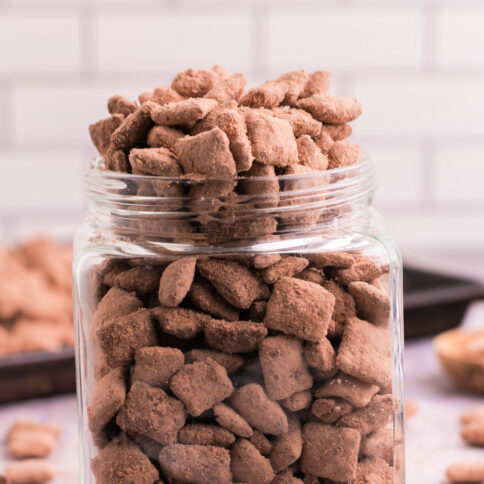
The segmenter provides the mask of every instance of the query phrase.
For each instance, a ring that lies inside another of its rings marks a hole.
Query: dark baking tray
[[[428,336],[458,326],[469,304],[474,300],[484,297],[484,285],[469,280],[452,277],[422,270],[412,267],[404,267],[404,300],[405,334],[406,339]],[[0,358],[0,403],[3,403],[75,391],[75,372],[74,349],[67,348],[54,352],[40,352]]]
[[[403,279],[404,293],[404,307],[405,339],[411,339],[434,335],[443,331],[459,326],[470,303],[478,299],[484,298],[484,284],[470,280],[423,270],[413,267],[405,266]]]

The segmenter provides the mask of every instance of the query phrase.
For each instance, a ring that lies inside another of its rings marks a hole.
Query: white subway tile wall
[[[364,115],[354,125],[354,138],[377,166],[379,187],[375,200],[405,252],[426,249],[476,252],[484,249],[484,3],[475,0],[197,0],[0,0],[0,239],[25,236],[48,227],[54,235],[69,238],[84,209],[82,174],[94,152],[87,133],[87,124],[105,116],[105,100],[115,91],[133,98],[140,92],[167,83],[178,70],[223,64],[231,69],[246,71],[253,84],[292,68],[327,68],[333,72],[333,93],[358,97],[364,105]]]

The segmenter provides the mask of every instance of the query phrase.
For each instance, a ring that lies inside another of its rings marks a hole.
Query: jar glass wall
[[[202,180],[172,179],[105,172],[96,167],[88,175],[89,214],[76,234],[74,271],[80,423],[82,442],[82,483],[172,482],[215,483],[242,482],[269,482],[291,476],[303,482],[352,482],[367,475],[398,484],[404,483],[402,412],[402,337],[401,262],[399,253],[370,204],[374,188],[374,172],[368,161],[355,166],[308,174],[229,180],[220,179]]]

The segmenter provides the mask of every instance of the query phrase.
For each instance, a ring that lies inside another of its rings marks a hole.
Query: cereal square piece
[[[376,395],[370,403],[366,407],[357,409],[341,418],[335,425],[342,427],[353,428],[359,431],[361,435],[366,435],[386,425],[392,419],[393,405],[392,395],[389,394],[385,395]]]
[[[243,106],[247,106],[253,108],[270,108],[278,106],[282,103],[288,91],[288,86],[285,82],[268,81],[261,85],[253,88],[252,88],[244,95],[240,98],[239,103]]]
[[[112,368],[122,367],[129,363],[133,360],[135,351],[140,348],[148,346],[155,346],[158,342],[157,336],[148,309],[142,309],[117,319],[112,319],[104,323],[96,332],[97,341],[105,356],[107,364]]]
[[[312,402],[312,393],[309,389],[305,391],[295,393],[288,397],[284,399],[280,402],[284,407],[293,412],[296,412],[310,407]]]
[[[148,134],[147,139],[147,143],[149,147],[156,148],[165,148],[171,150],[179,139],[183,138],[185,136],[183,132],[174,128],[163,126],[156,125],[152,127]]]
[[[301,455],[303,443],[301,425],[298,417],[293,414],[288,414],[288,424],[289,428],[287,433],[277,436],[273,443],[273,448],[270,455],[270,461],[274,471],[279,472],[286,469],[291,465],[298,460]]]
[[[55,448],[58,433],[51,430],[59,430],[55,428],[50,429],[48,428],[44,429],[36,425],[29,427],[24,425],[22,426],[14,425],[12,429],[8,432],[7,445],[9,454],[16,459],[35,458],[40,458],[49,456]]]
[[[109,421],[113,418],[124,403],[126,395],[126,390],[125,371],[121,368],[116,368],[108,373],[97,382],[94,388],[92,396],[88,406],[88,421],[90,430],[95,433],[101,431]]]
[[[339,482],[347,482],[355,479],[357,470],[360,441],[360,434],[354,429],[337,428],[320,423],[310,422],[304,426],[303,433],[304,445],[300,464],[302,472],[323,478],[327,478]]]
[[[283,258],[269,267],[262,271],[262,277],[265,282],[272,285],[283,277],[293,277],[307,267],[310,261],[302,257],[288,256]]]
[[[307,257],[314,266],[318,268],[334,267],[347,268],[351,267],[355,260],[354,256],[347,252],[323,252],[321,253],[308,254]]]
[[[280,435],[288,431],[288,423],[287,416],[279,405],[268,397],[263,388],[259,384],[251,383],[240,388],[233,393],[231,400],[233,406],[250,425],[265,434]]]
[[[270,484],[275,476],[274,472],[268,459],[263,456],[252,443],[245,439],[238,439],[231,449],[231,467],[233,478],[235,482],[242,482],[262,484]]]
[[[197,121],[204,118],[208,113],[218,105],[216,101],[211,99],[195,98],[191,98],[176,102],[170,103],[162,106],[148,101],[144,106],[149,106],[148,109],[151,113],[151,117],[154,122],[160,125],[165,126],[185,125],[190,126]]]
[[[174,482],[198,484],[229,484],[233,483],[230,465],[230,454],[228,450],[221,447],[200,445],[171,444],[165,447],[160,451],[159,458],[160,465],[163,472],[170,482]]]
[[[286,334],[295,336],[310,341],[318,341],[326,335],[334,305],[334,296],[319,285],[309,282],[294,278],[283,278],[275,283],[272,294],[267,305],[266,315],[264,322],[267,328],[280,331]]]
[[[254,196],[254,205],[261,208],[276,207],[279,202],[279,190],[280,192],[279,180],[276,178],[275,167],[271,165],[266,165],[256,162],[254,162],[249,170],[243,174],[245,179],[240,181],[237,188],[239,193],[247,195],[262,195],[258,199]],[[269,260],[279,254],[272,254],[268,255],[261,255],[255,257],[269,257]],[[257,180],[253,178],[260,178]]]
[[[325,171],[328,167],[329,161],[327,157],[310,137],[305,135],[297,139],[297,143],[299,163],[315,171]]]
[[[392,424],[379,429],[366,437],[362,444],[361,451],[364,456],[379,458],[385,460],[389,465],[393,465],[393,450],[394,432]]]
[[[212,319],[210,316],[190,309],[182,308],[170,308],[159,306],[151,309],[151,313],[159,325],[163,332],[184,340],[191,339],[193,338],[203,330],[205,325]]]
[[[219,105],[233,100],[238,101],[244,90],[247,80],[246,76],[242,73],[237,73],[226,77],[217,83],[206,93],[204,97],[218,101]]]
[[[390,318],[391,304],[389,296],[374,286],[362,281],[356,281],[350,283],[348,286],[348,290],[353,296],[356,302],[358,314],[361,318],[378,326],[384,326],[388,325]]]
[[[212,70],[202,70],[190,68],[185,71],[178,73],[174,78],[170,87],[183,96],[191,98],[203,96],[212,89],[219,79],[219,76]]]
[[[339,372],[336,376],[326,382],[314,392],[315,398],[338,397],[343,398],[356,407],[363,407],[367,405],[378,391],[379,390],[378,386],[371,385],[345,374]]]
[[[309,371],[303,355],[303,348],[301,340],[291,337],[280,335],[265,338],[259,345],[259,358],[262,369],[266,391],[271,399],[276,400],[280,400],[288,397],[297,392],[303,391],[312,387],[313,379]]]
[[[209,131],[193,136],[189,136],[181,139],[175,144],[173,148],[179,159],[179,162],[182,167],[185,174],[194,174],[215,177],[232,177],[236,175],[236,167],[234,159],[230,149],[229,140],[224,132],[217,127]]]
[[[296,106],[309,112],[315,119],[328,124],[340,124],[349,122],[354,120],[361,115],[362,110],[360,102],[356,99],[352,100],[337,96],[324,95],[320,94],[316,94],[310,97],[302,99],[297,102]]]
[[[231,395],[233,391],[233,386],[231,381],[228,377],[225,368],[211,359],[207,359],[187,364],[174,375],[170,383],[170,389],[185,405],[190,415],[197,417],[207,410],[211,409],[215,404],[219,403]]]
[[[247,134],[247,130],[244,117],[238,112],[237,105],[235,102],[233,104],[220,106],[212,110],[205,118],[198,122],[191,134],[196,134],[207,131],[217,127],[225,133],[229,141],[229,146],[235,161],[237,172],[249,170],[252,164],[253,158],[251,150],[251,146]]]
[[[112,265],[106,271],[103,277],[100,273],[100,278],[103,284],[112,288],[115,284],[115,279],[117,275],[130,269],[132,267],[124,262],[120,261],[114,261]]]
[[[249,440],[257,449],[262,455],[268,455],[271,453],[273,446],[272,442],[262,433],[259,431],[255,431]]]
[[[390,334],[385,330],[378,328],[367,322],[356,318],[350,318],[346,323],[342,339],[337,356],[337,367],[345,373],[370,384],[374,384],[383,387],[390,383],[392,366],[391,355],[391,347]]]
[[[295,477],[294,476],[291,470],[288,470],[276,475],[276,476],[272,482],[272,484],[304,484],[302,480]],[[316,484],[319,484],[319,480],[318,483]]]
[[[248,134],[252,147],[252,153],[255,159],[260,163],[283,167],[298,163],[298,158],[296,141],[290,123],[286,120],[273,117],[271,114],[257,111],[248,111],[246,119]]]
[[[352,129],[350,124],[344,123],[342,124],[328,124],[322,126],[322,130],[326,133],[335,141],[342,141],[349,137],[352,133]]]
[[[185,358],[187,363],[192,363],[196,361],[201,361],[210,358],[225,368],[228,374],[232,373],[236,371],[241,368],[244,363],[244,358],[238,355],[229,354],[208,349],[194,349],[189,351],[185,354]]]
[[[178,432],[185,424],[186,415],[183,403],[176,399],[169,396],[163,389],[150,386],[143,382],[136,380],[132,384],[123,406],[118,413],[116,421],[120,428],[130,435],[141,435],[149,438],[163,445],[171,443],[176,441]]]
[[[141,104],[143,104],[149,101],[162,105],[169,104],[169,103],[182,101],[185,98],[170,87],[156,87],[153,92],[145,92],[139,95],[139,100]]]
[[[220,402],[219,404],[215,405],[213,409],[216,421],[219,425],[227,429],[231,432],[238,436],[247,438],[252,436],[254,432],[246,420],[241,417],[237,412],[230,407]]]
[[[348,285],[350,282],[359,281],[369,282],[387,272],[388,272],[388,265],[379,265],[369,258],[365,257],[358,257],[349,268],[329,268],[328,271],[329,276],[334,278],[336,282]]]
[[[132,148],[144,143],[148,132],[152,126],[153,122],[150,115],[150,111],[148,105],[144,105],[125,118],[121,125],[114,131],[111,137],[112,146],[116,149],[127,152]]]
[[[132,379],[134,381],[138,380],[144,382],[153,387],[160,387],[166,390],[168,388],[171,377],[184,366],[184,355],[179,349],[167,347],[147,347],[136,350],[135,357],[135,364]]]
[[[114,482],[121,484],[129,484],[135,482],[142,484],[151,484],[159,478],[159,472],[146,455],[142,453],[138,446],[126,436],[123,435],[113,440],[105,447],[100,452],[92,461],[91,467],[97,482],[103,483]]]
[[[296,275],[295,277],[306,281],[321,285],[325,282],[325,278],[324,273],[321,269],[313,268],[315,267],[309,267],[309,268]]]
[[[111,134],[122,124],[124,117],[118,113],[105,119],[103,119],[89,126],[89,132],[92,140],[97,149],[102,156],[106,154],[111,144]]]
[[[117,274],[114,279],[114,285],[123,289],[129,292],[135,291],[138,294],[147,294],[155,291],[158,287],[161,274],[160,270],[153,268],[148,268],[139,266],[141,267],[134,267]]]
[[[272,112],[275,117],[281,119],[288,121],[291,125],[293,132],[296,137],[307,135],[314,138],[320,134],[322,127],[321,123],[312,118],[313,117],[304,110],[293,108],[289,109],[281,108],[274,108]]]
[[[334,141],[331,137],[326,130],[322,129],[320,133],[316,136],[312,138],[316,144],[323,154],[327,156],[329,152],[329,151],[334,143]],[[329,165],[329,160],[328,163]]]
[[[255,351],[260,343],[267,335],[267,328],[262,324],[249,321],[236,321],[230,322],[212,319],[205,324],[205,339],[207,344],[211,347],[229,354],[236,353],[249,353]]]
[[[109,98],[107,105],[109,113],[113,115],[118,114],[123,115],[121,116],[126,117],[135,112],[139,108],[136,104],[125,97],[120,95],[114,95]]]
[[[215,317],[230,321],[235,321],[239,319],[239,311],[227,302],[216,290],[211,284],[202,278],[198,278],[193,281],[189,293],[190,300],[196,308],[209,314]]]
[[[351,412],[353,408],[347,401],[337,398],[328,398],[324,399],[318,399],[314,401],[311,410],[312,414],[314,415],[323,422],[327,424],[332,424],[345,415]]]
[[[175,156],[166,148],[145,148],[141,149],[132,149],[129,155],[129,161],[134,174],[150,175],[168,177],[178,177],[182,175],[181,168]]]
[[[294,105],[301,94],[304,88],[308,78],[308,73],[303,69],[292,71],[282,74],[275,82],[280,82],[287,85],[287,91],[284,98],[283,103],[287,105]]]
[[[221,447],[230,447],[235,441],[234,434],[229,431],[228,430],[217,425],[205,424],[187,424],[184,428],[180,430],[178,437],[178,441],[183,444],[192,445],[205,445]]]
[[[179,305],[188,293],[194,278],[196,265],[196,257],[185,257],[177,260],[169,264],[165,269],[161,277],[159,288],[158,297],[161,304],[168,307],[175,307]]]
[[[336,362],[336,353],[330,341],[325,337],[316,342],[306,342],[304,349],[304,355],[308,365],[320,371],[322,378],[329,378],[335,375],[337,371]]]
[[[108,150],[104,155],[105,165],[106,170],[117,172],[128,172],[129,167],[128,164],[128,159],[125,153],[121,150],[115,148],[111,145]]]
[[[330,83],[330,72],[323,70],[319,70],[309,74],[309,75],[303,90],[300,97],[305,98],[310,97],[316,94],[321,94],[325,95],[329,91]]]
[[[261,254],[254,256],[252,263],[255,268],[260,269],[265,269],[281,260],[281,255],[276,253],[272,254]],[[260,167],[265,166],[263,165],[259,165]]]
[[[376,458],[368,458],[363,460],[358,464],[356,480],[353,482],[356,484],[365,484],[369,483],[376,484],[387,484],[393,482],[394,472],[393,468],[387,464],[384,460]]]
[[[12,484],[21,484],[25,483],[32,484],[43,484],[52,481],[56,475],[51,463],[41,459],[26,459],[20,461],[8,463],[5,467],[5,483]]]
[[[236,261],[224,259],[207,259],[198,259],[197,266],[200,274],[211,282],[219,292],[229,303],[238,308],[245,309],[249,308],[255,299],[266,299],[269,295],[268,287],[261,281],[246,267]]]
[[[328,153],[329,164],[328,165],[328,169],[332,169],[357,164],[360,158],[360,146],[347,140],[343,140],[334,143],[331,147]]]
[[[350,318],[356,316],[356,310],[355,301],[352,295],[332,280],[328,280],[322,284],[335,298],[335,304],[332,317],[337,324],[342,327],[343,324]]]

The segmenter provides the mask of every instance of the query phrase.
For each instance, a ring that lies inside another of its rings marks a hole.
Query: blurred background
[[[88,125],[107,115],[106,100],[115,92],[136,100],[138,93],[169,83],[175,74],[189,67],[209,68],[216,63],[247,74],[250,87],[294,68],[326,69],[332,72],[332,94],[358,98],[363,103],[363,116],[353,124],[353,138],[377,166],[379,186],[375,201],[392,230],[408,265],[426,273],[417,273],[418,288],[434,295],[406,297],[409,335],[420,336],[461,324],[474,329],[484,328],[484,306],[476,301],[484,294],[484,2],[474,0],[123,0],[0,0],[0,241],[3,246],[25,242],[38,235],[47,235],[67,246],[85,207],[82,178],[95,152],[88,135]],[[482,449],[469,449],[459,439],[458,416],[463,410],[482,403],[482,397],[464,396],[442,371],[427,337],[407,344],[407,395],[419,403],[419,414],[407,425],[408,484],[440,484],[446,465],[459,457],[483,458]],[[15,419],[26,415],[64,425],[63,444],[52,459],[65,462],[59,482],[77,482],[75,400],[70,396],[0,406],[0,438]],[[17,248],[27,271],[36,271],[53,280],[49,260],[68,257],[64,249],[51,248],[46,242]],[[12,360],[0,359],[0,383],[11,385]],[[61,355],[49,370],[72,368],[72,352]],[[22,363],[16,381],[25,382],[38,366],[33,359],[29,368]],[[65,283],[50,289],[66,301]],[[50,345],[36,345],[39,336],[32,336],[31,352]],[[64,334],[57,346],[72,345],[72,338]],[[0,449],[0,473],[9,456]],[[64,382],[59,391],[73,388]]]

